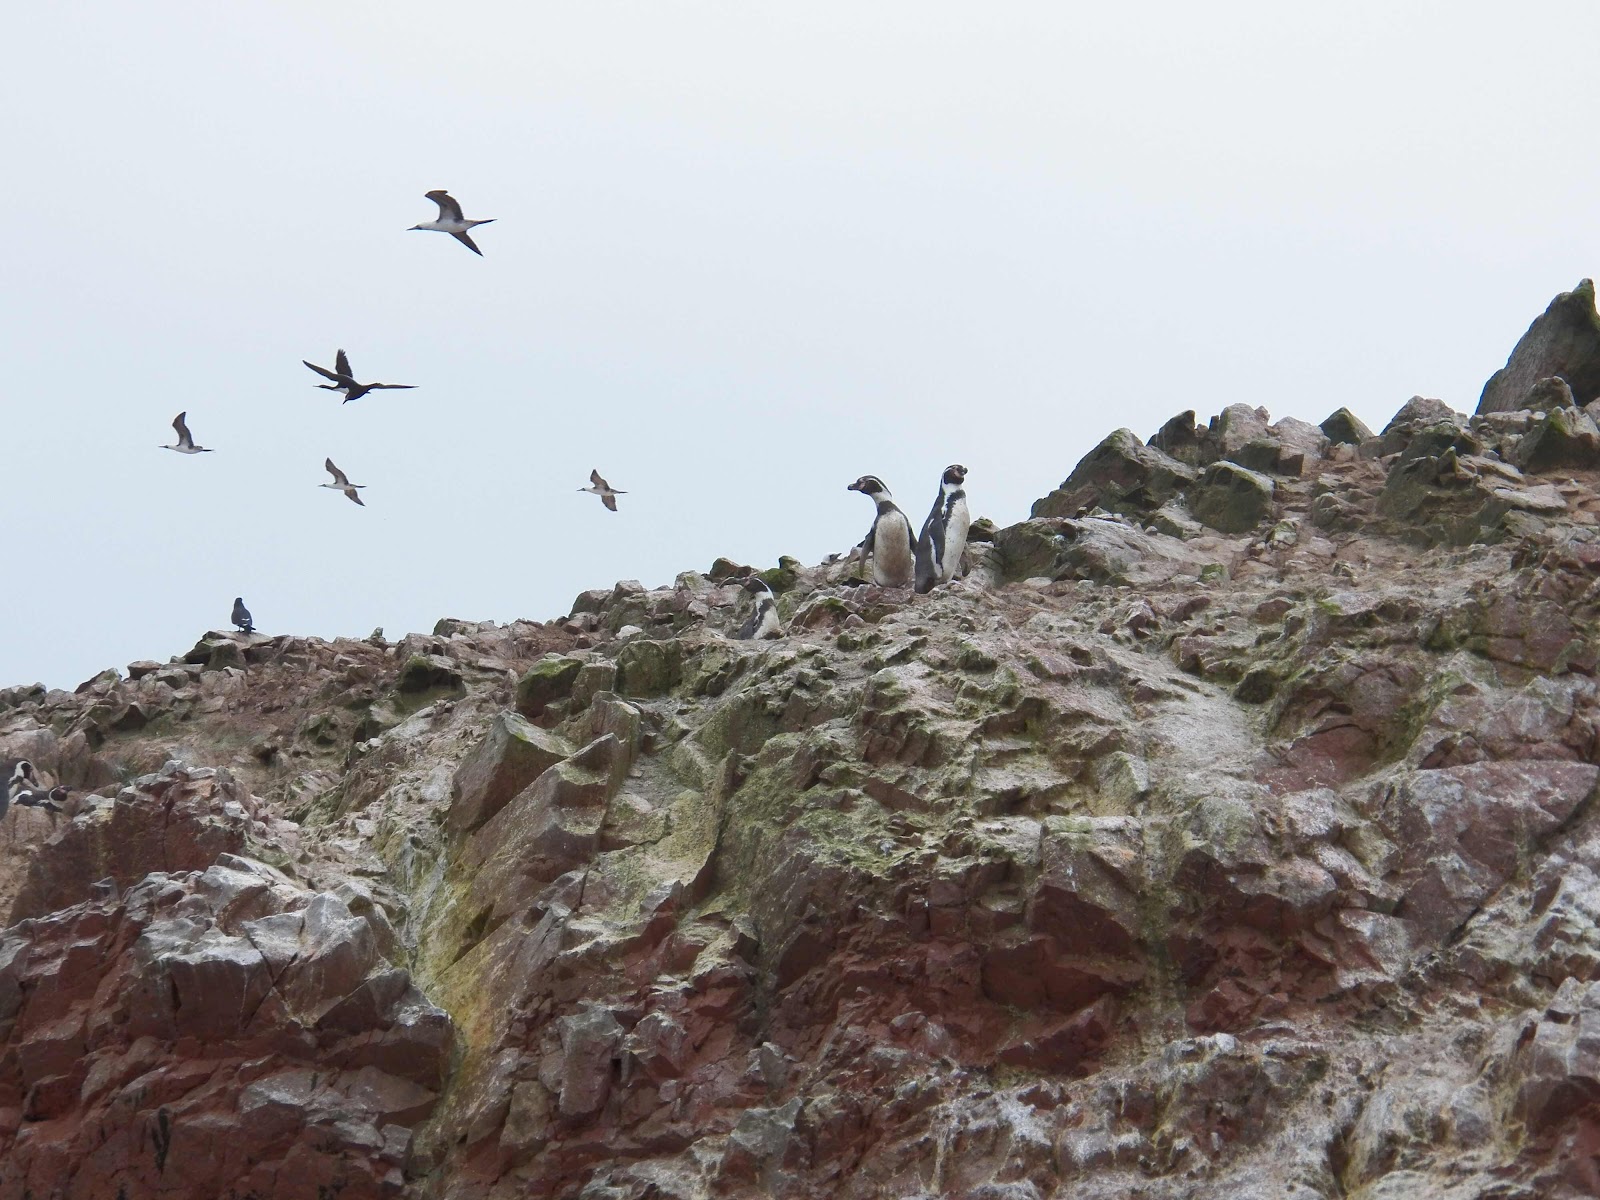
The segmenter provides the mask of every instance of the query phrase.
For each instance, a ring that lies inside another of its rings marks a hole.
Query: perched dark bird
[[[875,501],[876,515],[872,526],[860,545],[863,554],[872,556],[872,580],[880,586],[907,587],[912,585],[915,561],[915,538],[909,519],[895,504],[888,488],[878,477],[866,474],[850,485],[847,490],[859,491]]]
[[[342,491],[345,496],[356,504],[364,506],[364,503],[357,494],[357,490],[367,486],[351,484],[345,474],[333,464],[330,457],[325,462],[325,468],[333,477],[333,482],[323,483],[318,486]]]
[[[778,638],[782,633],[774,595],[765,581],[758,576],[751,576],[742,586],[755,597],[755,607],[735,636],[738,640],[756,640]]]
[[[942,475],[939,494],[922,529],[916,548],[916,570],[915,591],[926,594],[934,585],[950,582],[959,567],[966,544],[970,515],[963,486],[967,472],[964,466],[953,464]]]
[[[411,390],[417,385],[400,385],[385,383],[359,383],[354,379],[347,354],[342,348],[336,351],[336,369],[331,371],[302,359],[303,364],[332,382],[328,384],[314,385],[324,390],[332,390],[343,395],[343,404],[361,398],[373,390]]]
[[[253,620],[251,614],[244,604],[241,597],[236,597],[232,608],[231,621],[239,631],[248,634],[254,632]]]
[[[606,508],[614,512],[618,511],[615,496],[628,493],[613,489],[599,474],[597,470],[592,470],[590,476],[591,486],[577,490],[600,496],[603,504]]]
[[[439,217],[434,221],[412,226],[410,230],[438,231],[449,233],[477,255],[483,255],[467,231],[481,224],[492,223],[494,219],[472,220],[465,219],[460,204],[443,189],[437,189],[425,193],[425,197],[435,202],[439,209]]]
[[[212,452],[210,448],[201,447],[196,445],[186,424],[186,411],[181,413],[173,420],[172,425],[176,432],[178,437],[177,443],[173,445],[164,445],[160,447],[186,454],[196,454],[206,452]]]

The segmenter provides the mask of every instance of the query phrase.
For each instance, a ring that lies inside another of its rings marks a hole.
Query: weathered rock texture
[[[1025,520],[972,543],[967,578],[927,596],[844,585],[849,566],[781,564],[786,639],[731,642],[746,596],[727,566],[653,590],[631,582],[582,595],[566,619],[505,627],[454,621],[398,644],[211,634],[182,659],[99,676],[74,694],[18,687],[0,695],[0,748],[81,789],[72,814],[13,810],[0,840],[0,1141],[0,1197],[116,1197],[701,1198],[1569,1198],[1600,1194],[1600,470],[1579,408],[1555,406],[1468,418],[1418,398],[1376,437],[1346,413],[1316,426],[1237,405],[1202,428],[1186,413],[1146,444],[1117,433]]]

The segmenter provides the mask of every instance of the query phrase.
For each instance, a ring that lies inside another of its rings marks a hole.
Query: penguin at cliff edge
[[[938,497],[923,526],[916,546],[916,592],[926,594],[934,585],[951,582],[960,566],[970,524],[970,515],[963,486],[967,471],[963,465],[952,464],[943,473]]]
[[[859,491],[875,501],[877,511],[873,524],[860,546],[864,555],[872,555],[872,580],[881,587],[910,587],[913,582],[915,562],[915,536],[910,521],[894,502],[890,491],[878,477],[865,474],[846,489]]]
[[[755,598],[755,608],[734,637],[739,640],[775,639],[781,636],[782,632],[778,616],[775,597],[769,586],[758,576],[753,576],[744,583],[744,589],[752,593]]]

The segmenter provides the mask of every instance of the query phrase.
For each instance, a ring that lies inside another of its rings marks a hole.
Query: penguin
[[[40,782],[32,763],[25,759],[7,759],[0,763],[0,772],[3,772],[5,780],[4,795],[8,801],[22,791],[40,788]]]
[[[241,597],[236,597],[232,609],[231,622],[241,633],[250,634],[254,632],[253,620],[251,614],[244,604]]]
[[[959,568],[970,525],[970,515],[963,486],[967,471],[963,465],[952,464],[943,473],[938,497],[923,526],[917,543],[915,591],[926,594],[936,585],[950,582]]]
[[[913,582],[915,559],[915,538],[909,518],[895,504],[888,488],[878,477],[865,474],[846,489],[859,491],[873,499],[876,505],[876,516],[868,534],[861,544],[862,553],[872,555],[872,578],[877,585],[888,587],[910,587]]]
[[[41,808],[54,814],[62,814],[65,810],[63,806],[69,795],[69,790],[63,786],[57,786],[47,792],[42,789],[31,789],[22,791],[12,798],[12,803],[22,806]]]
[[[775,597],[770,588],[759,576],[751,576],[744,584],[744,589],[752,593],[755,598],[755,608],[734,637],[739,640],[751,640],[774,639],[783,635],[777,611]]]

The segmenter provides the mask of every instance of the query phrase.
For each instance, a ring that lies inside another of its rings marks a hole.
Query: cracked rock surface
[[[1147,441],[1117,430],[1022,522],[971,543],[966,577],[926,596],[851,584],[852,562],[773,568],[785,638],[732,642],[747,601],[737,565],[583,593],[565,618],[500,626],[452,620],[398,643],[211,633],[174,661],[103,674],[74,692],[0,691],[0,750],[77,789],[69,813],[12,810],[0,845],[0,1197],[392,1197],[445,1200],[846,1197],[1534,1200],[1600,1195],[1600,442],[1581,373],[1561,378],[1546,318],[1526,367],[1535,403],[1464,415],[1419,397],[1376,435],[1343,410],[1316,425],[1237,404],[1205,425],[1182,413]]]

